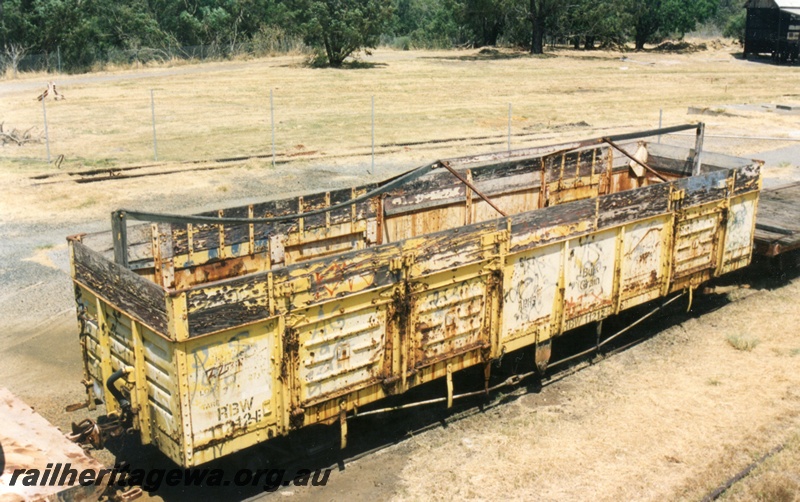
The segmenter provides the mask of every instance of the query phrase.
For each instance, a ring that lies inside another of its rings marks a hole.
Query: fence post
[[[46,97],[43,97],[42,100],[43,118],[44,122],[44,127],[46,143],[47,163],[49,164],[51,161],[49,134],[47,119],[46,110]]]
[[[692,175],[697,177],[700,173],[702,164],[701,159],[703,147],[704,137],[705,124],[702,122],[700,122],[697,128],[693,162]]]
[[[371,98],[371,146],[372,144],[371,153],[371,169],[369,174],[375,175],[375,115],[374,98],[374,94]]]
[[[275,140],[275,131],[274,112],[273,89],[270,89],[270,110],[271,132],[272,158],[272,166],[274,170],[276,163]]]
[[[658,128],[660,129],[662,128],[663,110],[664,109],[660,109],[659,112],[659,124]],[[659,134],[658,137],[658,142],[660,145],[661,141],[661,134]]]
[[[157,143],[156,124],[154,100],[154,90],[152,89],[150,90],[151,98],[151,114],[152,118],[153,138],[154,160],[158,162]]]
[[[508,153],[509,159],[511,156],[511,139],[512,117],[512,103],[509,103],[508,110]]]

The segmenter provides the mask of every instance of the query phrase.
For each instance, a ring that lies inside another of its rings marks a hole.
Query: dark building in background
[[[800,45],[800,0],[748,0],[746,4],[747,11],[744,56],[767,54],[777,61],[784,62],[798,60]]]

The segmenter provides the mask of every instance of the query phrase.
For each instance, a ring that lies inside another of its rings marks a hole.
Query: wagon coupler
[[[72,433],[66,434],[66,438],[82,446],[90,446],[95,449],[103,449],[105,442],[110,438],[120,436],[128,430],[119,419],[113,419],[107,422],[99,423],[89,417],[78,423],[72,423]]]

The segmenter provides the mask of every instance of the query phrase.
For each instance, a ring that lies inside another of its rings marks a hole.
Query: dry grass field
[[[197,195],[216,189],[231,198],[248,195],[230,181],[241,168],[249,179],[276,179],[271,169],[269,90],[274,89],[277,153],[281,175],[306,165],[324,166],[333,172],[358,164],[357,176],[366,175],[371,141],[370,98],[374,95],[378,177],[442,157],[505,149],[509,102],[513,105],[512,148],[657,126],[660,108],[668,125],[704,118],[711,133],[781,136],[797,139],[796,117],[748,109],[720,116],[687,116],[688,106],[716,107],[727,104],[774,104],[798,101],[797,68],[742,61],[732,55],[736,48],[713,43],[717,49],[688,54],[653,52],[640,53],[561,51],[538,57],[508,51],[484,54],[478,51],[417,52],[378,51],[355,69],[310,69],[299,56],[198,65],[187,65],[70,76],[32,75],[0,82],[0,120],[7,128],[43,130],[42,105],[35,99],[52,79],[66,99],[46,102],[52,159],[64,156],[58,167],[46,164],[45,144],[0,147],[1,179],[26,206],[3,208],[5,217],[30,218],[30,205],[50,207],[49,216],[68,219],[110,211],[112,202],[129,201],[131,187],[122,183],[105,183],[99,198],[96,184],[76,187],[73,183],[29,187],[48,181],[71,179],[65,172],[154,164],[149,90],[155,91],[159,163],[141,173],[212,166],[211,160],[239,156],[266,156],[227,165],[235,168],[207,175],[154,178],[134,186],[168,198],[178,183]],[[782,146],[777,142],[727,141],[724,150],[741,154]],[[33,174],[60,174],[47,180],[29,181]]]
[[[45,163],[45,144],[0,147],[0,282],[0,383],[36,407],[46,418],[65,428],[74,417],[64,414],[63,407],[82,398],[81,370],[63,239],[69,233],[107,228],[109,211],[122,207],[185,213],[328,187],[353,185],[370,176],[382,178],[439,158],[507,149],[508,103],[513,103],[512,146],[516,148],[657,127],[661,108],[666,126],[701,120],[707,123],[707,149],[746,156],[795,144],[800,138],[800,115],[780,113],[760,105],[800,104],[800,68],[744,61],[734,56],[735,46],[714,43],[709,50],[691,53],[575,51],[558,50],[540,58],[513,52],[446,51],[432,52],[378,50],[353,69],[309,69],[298,56],[194,65],[188,64],[70,76],[30,75],[0,81],[0,120],[6,129],[42,128],[42,104],[35,99],[52,79],[67,99],[46,102],[52,157],[65,156],[59,165]],[[698,500],[777,445],[786,445],[723,495],[726,500],[797,501],[800,488],[800,308],[800,279],[776,287],[730,288],[721,309],[674,324],[648,341],[532,393],[415,437],[333,473],[329,487],[278,491],[271,498],[374,500],[378,498],[419,499]],[[138,173],[146,176],[77,184],[74,173],[100,169],[112,174]],[[766,175],[782,179],[797,177],[800,159],[768,164]],[[370,175],[370,96],[375,98],[377,173]],[[274,88],[277,167],[271,165],[269,90]],[[159,162],[153,160],[150,90],[155,92]],[[690,105],[724,114],[687,115]],[[692,138],[670,137],[663,141],[686,142]],[[746,140],[713,136],[750,136]],[[243,157],[227,163],[216,159]]]

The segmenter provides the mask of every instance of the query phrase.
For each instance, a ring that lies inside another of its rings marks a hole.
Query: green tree
[[[579,48],[582,40],[585,49],[593,49],[597,41],[602,46],[622,43],[626,40],[630,23],[630,15],[626,9],[628,0],[576,0],[568,9],[566,16],[566,22],[568,26],[567,32],[573,41],[575,48]]]
[[[265,26],[285,25],[287,21],[287,5],[277,0],[148,0],[154,17],[163,31],[170,34],[177,42],[184,45],[215,44],[233,49],[241,42],[247,40]]]
[[[458,16],[461,11],[460,3],[456,0],[397,0],[394,7],[393,16],[388,33],[394,36],[409,37],[412,46],[426,48],[449,48],[458,43],[463,43],[470,35]]]
[[[295,19],[299,30],[308,44],[316,48],[331,67],[340,67],[346,58],[359,49],[376,47],[392,15],[392,3],[375,0],[294,0]]]
[[[13,44],[28,47],[32,44],[32,36],[35,29],[31,22],[30,16],[25,13],[30,10],[30,2],[23,0],[0,0],[0,50],[6,48],[9,44]]]
[[[502,34],[507,23],[506,19],[509,8],[508,2],[501,0],[465,0],[458,5],[457,15],[464,26],[471,32],[473,44],[479,47],[488,45],[492,46],[497,45],[498,39]]]
[[[706,20],[715,13],[719,0],[631,0],[628,11],[632,18],[634,29],[634,39],[636,50],[642,50],[645,43],[653,41],[656,36],[663,36],[667,34],[676,32],[682,34],[693,29],[697,23]]]
[[[148,58],[169,46],[181,45],[216,44],[226,53],[233,51],[256,34],[272,26],[287,26],[289,2],[278,0],[0,0],[0,53],[10,44],[33,53],[53,53],[60,50],[62,65],[70,71],[88,69],[98,60]]]
[[[72,70],[87,69],[99,58],[107,56],[109,52],[118,49],[137,49],[141,47],[161,47],[169,36],[160,29],[145,0],[32,0],[25,14],[25,22],[33,27],[24,35],[26,45],[30,47],[32,52],[54,53],[58,50],[65,68]]]
[[[709,20],[712,23],[719,28],[724,29],[737,17],[745,15],[746,11],[744,6],[744,2],[739,0],[718,0],[718,5],[714,14]]]
[[[729,19],[729,20],[724,29],[724,36],[727,37],[736,39],[740,44],[744,44],[746,29],[746,14],[742,12]]]

